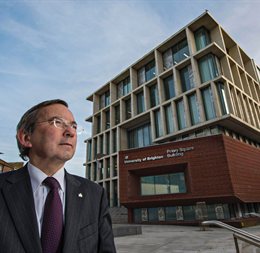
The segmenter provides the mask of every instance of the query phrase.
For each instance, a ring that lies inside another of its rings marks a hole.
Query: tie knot
[[[58,189],[60,186],[59,182],[53,177],[47,177],[43,182],[43,184],[47,185],[50,189]]]

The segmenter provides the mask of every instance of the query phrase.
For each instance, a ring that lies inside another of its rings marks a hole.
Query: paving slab
[[[196,252],[205,253],[236,253],[235,245],[232,232],[222,228],[214,227],[208,228],[204,231],[198,227],[194,226],[157,225],[142,225],[142,234],[119,237],[115,238],[117,253],[184,253],[198,253]],[[260,249],[250,246],[251,249],[243,250],[247,245],[240,240],[239,245],[241,252],[259,253]],[[248,232],[260,236],[260,226],[254,226],[256,227],[243,228]]]

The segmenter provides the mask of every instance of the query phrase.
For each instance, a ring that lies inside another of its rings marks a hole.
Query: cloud
[[[84,121],[92,112],[92,103],[86,101],[86,97],[102,86],[174,33],[179,30],[194,18],[208,8],[214,17],[241,46],[250,55],[254,57],[260,64],[260,53],[257,36],[260,30],[260,17],[257,12],[260,6],[253,1],[247,3],[243,1],[230,2],[220,1],[123,1],[34,1],[0,1],[0,85],[1,89],[0,98],[0,115],[4,120],[0,128],[0,151],[5,153],[6,160],[12,161],[18,159],[14,152],[18,153],[14,139],[16,123],[24,112],[33,105],[43,100],[54,98],[60,98],[66,100],[80,125],[87,130],[79,139],[78,149],[74,159],[69,164],[69,168],[83,167],[86,154],[84,139],[89,138],[91,131],[91,124]]]

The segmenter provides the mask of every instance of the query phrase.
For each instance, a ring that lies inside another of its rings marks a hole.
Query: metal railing
[[[249,244],[257,247],[260,248],[260,237],[253,234],[247,232],[241,229],[239,229],[224,223],[219,221],[213,220],[209,221],[204,221],[201,223],[203,227],[204,226],[214,225],[219,227],[224,228],[233,232],[234,241],[237,253],[240,253],[239,249],[238,240],[238,239],[243,241]]]

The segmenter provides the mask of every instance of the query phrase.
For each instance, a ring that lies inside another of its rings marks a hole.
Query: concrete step
[[[128,218],[127,214],[128,216],[127,209],[124,207],[111,207],[109,211],[112,219],[112,223],[115,224],[127,224],[128,222]]]

